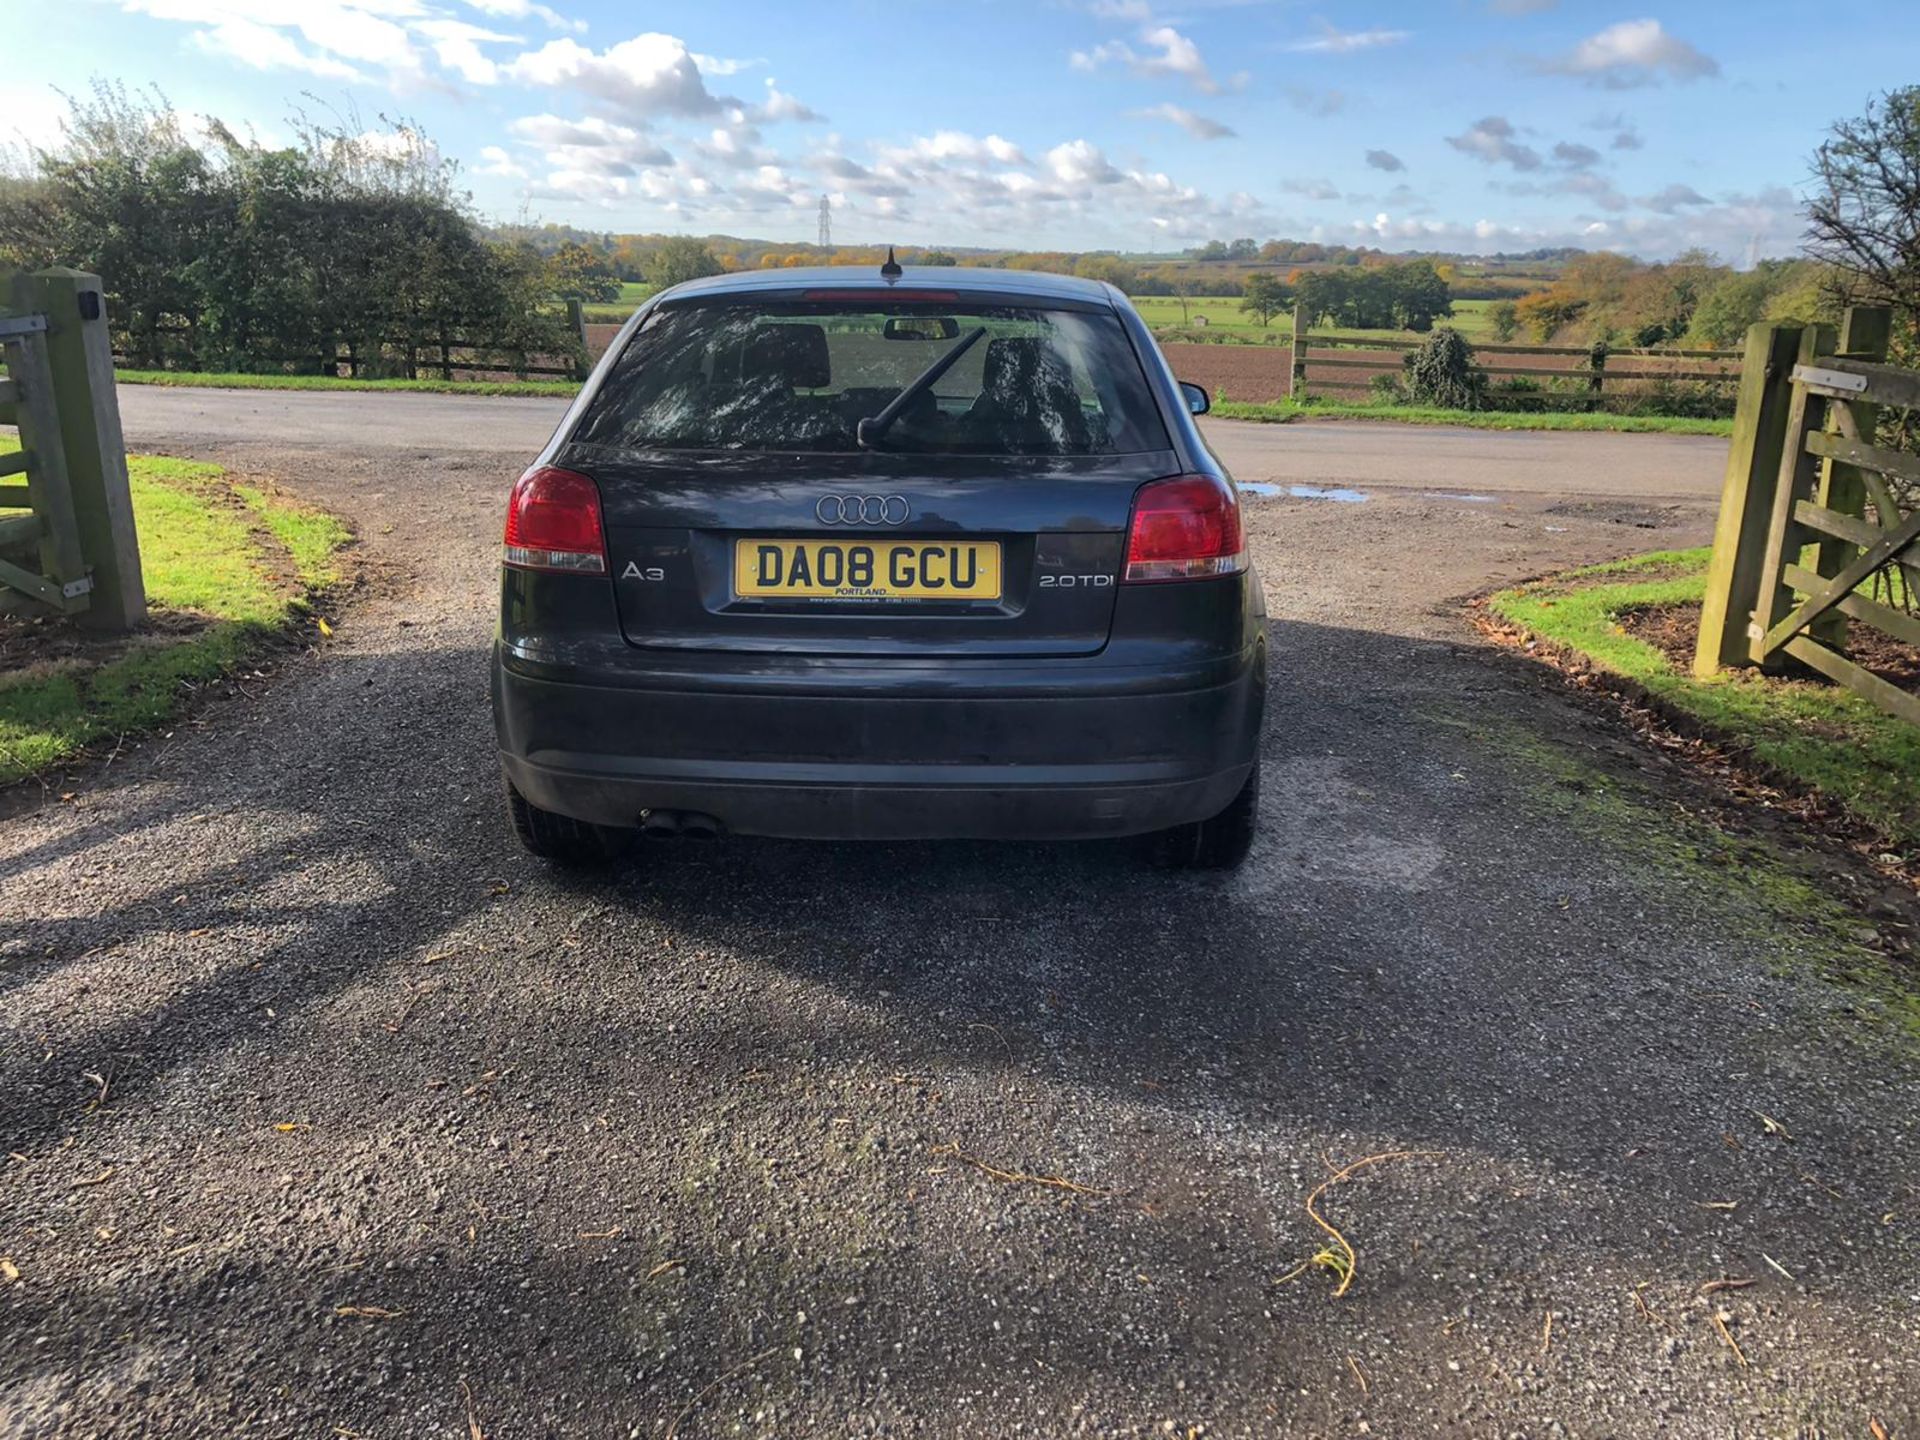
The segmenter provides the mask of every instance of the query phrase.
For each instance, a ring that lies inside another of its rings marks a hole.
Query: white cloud
[[[230,19],[197,31],[190,37],[193,45],[209,54],[229,58],[254,69],[296,71],[332,79],[357,80],[365,78],[357,68],[329,56],[304,50],[282,31],[242,19]]]
[[[525,168],[515,161],[508,151],[500,146],[483,146],[479,153],[482,162],[476,169],[475,173],[514,179],[525,179],[528,173]]]
[[[1683,81],[1719,75],[1719,63],[1689,43],[1669,33],[1657,19],[1641,19],[1617,23],[1585,39],[1566,54],[1536,65],[1547,72],[1575,75],[1611,89],[1623,89],[1656,83],[1663,77]]]
[[[1538,152],[1518,140],[1518,130],[1502,116],[1488,116],[1477,122],[1460,135],[1445,137],[1450,146],[1488,164],[1507,164],[1517,170],[1528,171],[1540,169],[1543,162]]]
[[[432,43],[436,56],[442,65],[473,84],[486,85],[494,83],[498,75],[498,65],[479,48],[484,44],[519,43],[521,37],[492,31],[455,20],[434,19],[420,22],[414,28]]]
[[[1344,32],[1324,20],[1319,22],[1321,33],[1316,37],[1291,43],[1285,47],[1289,51],[1301,53],[1347,53],[1401,43],[1410,38],[1410,31],[1379,28],[1358,31]]]
[[[1160,119],[1177,126],[1196,139],[1207,140],[1233,137],[1236,133],[1232,128],[1173,103],[1169,102],[1130,113],[1139,117]]]
[[[1149,49],[1140,50],[1124,41],[1105,42],[1088,51],[1074,51],[1069,56],[1070,67],[1090,72],[1110,63],[1123,63],[1135,74],[1144,78],[1179,77],[1203,93],[1217,94],[1224,88],[1241,88],[1245,83],[1245,74],[1237,75],[1225,85],[1214,77],[1195,43],[1172,26],[1163,25],[1141,30],[1138,40]]]
[[[670,35],[649,31],[597,52],[568,38],[552,40],[538,50],[526,52],[501,69],[505,76],[525,84],[563,89],[608,103],[626,114],[640,116],[666,115],[699,116],[719,112],[724,101],[707,90],[701,72],[683,41]]]
[[[740,59],[726,58],[693,51],[692,58],[703,74],[724,78],[768,63],[764,58]]]
[[[1397,155],[1382,149],[1370,149],[1365,154],[1365,162],[1368,167],[1387,172],[1399,172],[1406,170],[1406,165]]]
[[[823,116],[790,94],[780,91],[772,77],[766,80],[767,98],[757,111],[757,118],[767,122],[816,122],[824,120]]]
[[[1072,185],[1106,185],[1116,183],[1123,178],[1120,172],[1110,164],[1100,149],[1083,138],[1059,144],[1047,152],[1046,163],[1049,170],[1059,181]]]
[[[485,14],[508,19],[538,18],[554,28],[570,30],[583,33],[587,28],[586,21],[570,19],[536,0],[465,0],[470,7]]]

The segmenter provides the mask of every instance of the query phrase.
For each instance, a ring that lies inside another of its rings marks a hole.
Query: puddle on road
[[[1328,500],[1343,503],[1362,503],[1369,497],[1364,492],[1346,487],[1321,487],[1301,485],[1282,485],[1266,482],[1240,482],[1237,487],[1243,494],[1264,498],[1284,495],[1291,498]]]
[[[1423,498],[1427,498],[1475,504],[1488,504],[1497,503],[1497,497],[1488,495],[1448,492],[1423,492]]]

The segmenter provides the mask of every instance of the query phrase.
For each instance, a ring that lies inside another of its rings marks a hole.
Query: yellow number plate
[[[1001,553],[998,542],[907,541],[803,541],[743,538],[736,541],[734,577],[736,595],[745,598],[981,600],[998,600],[1002,596]]]

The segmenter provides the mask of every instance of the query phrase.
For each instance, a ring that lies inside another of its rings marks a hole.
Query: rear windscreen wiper
[[[878,415],[861,419],[856,428],[857,443],[862,448],[873,449],[909,403],[939,380],[986,332],[986,326],[977,328],[941,356],[888,403]]]

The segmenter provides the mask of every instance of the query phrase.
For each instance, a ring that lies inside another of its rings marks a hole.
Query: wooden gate
[[[71,614],[88,609],[93,582],[83,559],[46,347],[47,318],[43,315],[0,316],[0,357],[4,358],[6,378],[0,381],[0,423],[13,423],[19,431],[20,450],[0,455],[0,477],[15,483],[0,483],[0,584],[62,613]],[[37,569],[4,557],[18,549],[37,554]]]
[[[1784,365],[1787,334],[1759,326],[1749,341],[1748,362],[1696,658],[1697,673],[1740,659],[1774,669],[1790,657],[1911,723],[1920,724],[1920,698],[1865,669],[1845,652],[1849,624],[1865,625],[1908,645],[1920,644],[1920,456],[1878,446],[1875,437],[1880,407],[1920,408],[1920,373],[1885,364],[1891,313],[1863,307],[1849,310],[1841,333],[1822,325],[1799,332],[1790,369]],[[1756,361],[1768,367],[1765,376],[1751,374]]]
[[[0,454],[0,609],[43,605],[89,628],[121,632],[141,624],[147,612],[101,281],[88,273],[56,267],[26,274],[0,275],[0,424],[18,428],[20,449]]]

